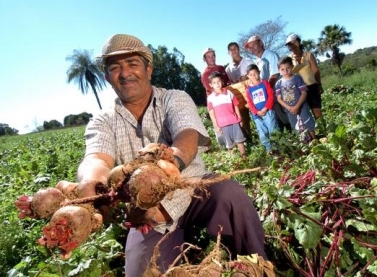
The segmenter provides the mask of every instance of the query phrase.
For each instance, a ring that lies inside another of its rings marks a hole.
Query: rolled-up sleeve
[[[166,109],[166,126],[169,130],[171,134],[173,140],[180,132],[186,129],[193,129],[197,130],[200,136],[199,137],[198,146],[202,146],[206,147],[210,145],[210,139],[206,129],[198,113],[198,109],[190,96],[186,92],[177,90],[171,93],[167,96],[165,105]]]

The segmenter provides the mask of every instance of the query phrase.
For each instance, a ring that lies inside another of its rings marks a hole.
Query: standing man
[[[240,55],[240,50],[239,46],[236,42],[232,42],[228,44],[228,52],[232,59],[232,60],[228,65],[225,70],[231,83],[236,83],[247,80],[247,74],[246,70],[248,66],[248,65],[252,64],[252,60],[248,58],[245,58]]]
[[[87,126],[85,132],[86,147],[85,156],[78,169],[78,190],[83,197],[94,195],[96,182],[107,183],[111,170],[114,166],[124,164],[134,159],[141,148],[160,147],[158,143],[167,145],[173,153],[175,161],[159,160],[158,165],[168,176],[189,178],[193,177],[208,176],[201,155],[210,144],[210,138],[198,114],[197,108],[191,98],[185,91],[169,90],[152,86],[153,58],[151,50],[139,39],[130,35],[118,34],[109,38],[104,44],[101,57],[106,79],[111,85],[117,96],[114,107],[93,117]],[[160,256],[157,263],[163,273],[177,257],[180,251],[177,247],[183,243],[183,234],[193,226],[205,228],[209,235],[216,237],[220,225],[224,227],[222,234],[232,255],[257,253],[265,258],[264,245],[264,232],[258,215],[250,198],[239,183],[233,180],[226,180],[206,187],[209,193],[198,192],[199,197],[192,197],[187,190],[176,190],[172,196],[164,198],[158,206],[148,209],[143,216],[144,228],[131,228],[126,241],[126,277],[141,277],[150,260],[155,246],[167,232],[173,231],[160,245]]]
[[[207,66],[203,72],[201,76],[201,81],[206,91],[207,97],[212,91],[212,87],[211,89],[209,78],[210,74],[214,72],[218,72],[221,73],[221,78],[223,83],[223,87],[227,86],[230,82],[224,67],[220,65],[216,65],[216,55],[214,49],[210,48],[206,48],[203,52],[203,58],[204,62],[206,62]]]
[[[243,58],[240,54],[239,46],[236,42],[232,42],[228,44],[228,52],[232,59],[232,60],[226,68],[225,70],[229,79],[231,84],[236,84],[243,81],[247,80],[246,72],[247,66],[252,63],[251,59],[247,58]],[[242,129],[245,136],[249,142],[252,142],[252,136],[250,126],[250,120],[249,109],[245,105],[247,100],[242,97],[240,98],[245,101],[240,101],[239,108],[243,124],[242,125]],[[239,90],[233,91],[236,96],[240,93]]]
[[[265,49],[264,44],[262,40],[259,36],[255,35],[250,37],[244,46],[246,50],[249,50],[253,55],[257,57],[256,63],[260,71],[260,76],[262,80],[267,80],[270,84],[273,89],[274,88],[279,76],[278,63],[279,57],[277,53],[268,49]],[[287,130],[291,130],[287,114],[283,110],[280,104],[277,101],[275,93],[275,96],[273,109],[275,112],[280,129],[283,130],[285,127]]]

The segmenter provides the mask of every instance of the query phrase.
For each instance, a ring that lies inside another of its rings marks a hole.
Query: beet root
[[[193,275],[189,273],[186,269],[178,267],[176,267],[169,271],[170,272],[164,275],[167,277],[193,277]]]
[[[40,218],[48,218],[53,215],[55,211],[57,211],[60,207],[62,202],[66,199],[62,192],[59,190],[55,188],[46,188],[48,189],[43,189],[36,192],[33,197],[32,204],[32,208],[36,215]]]
[[[32,209],[31,205],[33,197],[27,196],[28,195],[23,195],[18,198],[17,199],[14,203],[18,210],[18,217],[21,218],[31,217],[32,218],[37,217]]]
[[[136,170],[133,173],[128,183],[129,189],[131,195],[134,199],[136,206],[146,210],[152,207],[157,206],[160,201],[164,198],[167,193],[172,190],[168,188],[167,176],[164,171],[154,164],[147,164],[141,166]]]
[[[64,206],[55,212],[50,221],[43,229],[44,236],[38,240],[38,244],[51,248],[58,247],[61,251],[63,256],[68,253],[69,253],[80,245],[88,238],[92,231],[92,216],[90,211],[84,207],[78,206]]]
[[[197,276],[200,277],[221,277],[222,273],[222,268],[219,266],[213,263],[209,264],[211,265],[208,265],[200,270]]]
[[[24,195],[18,198],[15,202],[16,207],[19,211],[19,217],[22,218],[28,217],[37,218],[48,218],[52,216],[54,212],[58,210],[63,202],[64,202],[66,198],[61,191],[55,188],[49,188],[45,189],[42,189],[36,192],[32,197]]]

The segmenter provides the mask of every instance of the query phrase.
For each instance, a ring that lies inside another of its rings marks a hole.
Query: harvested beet
[[[50,221],[43,229],[43,236],[38,242],[48,248],[60,248],[63,257],[68,257],[71,251],[83,243],[90,235],[101,227],[104,220],[109,223],[108,214],[115,215],[115,222],[120,218],[124,219],[124,212],[127,216],[128,226],[137,227],[142,231],[148,232],[153,227],[145,216],[146,211],[153,207],[159,207],[161,201],[166,197],[170,197],[178,189],[188,189],[195,198],[194,189],[204,189],[208,185],[227,179],[234,174],[259,170],[260,168],[235,172],[231,174],[215,177],[211,179],[189,178],[175,178],[169,176],[157,165],[163,161],[175,164],[173,150],[161,144],[153,144],[141,150],[135,159],[124,165],[117,166],[111,171],[107,184],[103,184],[94,180],[80,184],[62,181],[57,184],[56,188],[40,189],[33,197],[22,195],[15,202],[20,218],[28,217],[45,218],[52,217]],[[153,269],[151,274],[158,274]],[[126,206],[120,204],[125,202]]]
[[[37,218],[47,218],[51,217],[54,212],[60,208],[61,203],[66,199],[61,191],[55,188],[48,188],[46,189],[42,189],[36,192],[32,197],[24,195],[18,198],[15,202],[15,204],[19,211],[19,217],[22,218],[28,217]]]
[[[65,206],[56,211],[47,225],[43,229],[44,236],[38,240],[38,243],[49,248],[57,247],[61,250],[63,254],[71,252],[86,240],[92,232],[92,216],[90,212],[87,208],[79,206]]]
[[[51,216],[55,211],[59,209],[62,202],[66,199],[61,191],[55,188],[46,188],[48,189],[43,189],[38,191],[34,194],[32,202],[32,208],[36,215],[41,218],[47,218]]]
[[[133,172],[128,183],[129,189],[131,194],[135,201],[136,205],[142,209],[148,209],[157,206],[160,201],[164,198],[166,194],[175,189],[176,188],[169,188],[170,183],[168,181],[167,176],[155,163],[150,165],[143,165],[141,166]]]

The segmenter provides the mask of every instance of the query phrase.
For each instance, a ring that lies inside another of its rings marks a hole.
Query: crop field
[[[261,171],[233,176],[246,188],[257,209],[266,234],[265,244],[268,257],[275,264],[277,276],[327,276],[377,276],[377,270],[377,99],[376,80],[374,71],[367,80],[359,81],[356,76],[354,81],[330,80],[323,95],[324,126],[323,137],[308,144],[301,143],[297,136],[287,133],[276,134],[272,139],[279,154],[268,155],[259,143],[253,123],[254,136],[253,143],[247,145],[247,161],[242,161],[237,155],[233,156],[218,146],[213,135],[212,126],[204,108],[199,108],[199,113],[213,140],[213,148],[203,156],[208,170],[219,173],[228,173],[235,170],[259,167],[264,167]],[[59,180],[75,181],[77,168],[84,154],[84,126],[10,137],[0,137],[0,232],[2,236],[0,243],[0,276],[123,276],[124,246],[127,229],[118,224],[111,224],[91,235],[90,239],[74,251],[70,259],[62,261],[56,252],[50,252],[36,243],[46,222],[33,219],[19,219],[14,204],[16,198],[24,194],[31,195],[41,188],[54,187]],[[198,245],[206,236],[202,233],[197,239]]]

